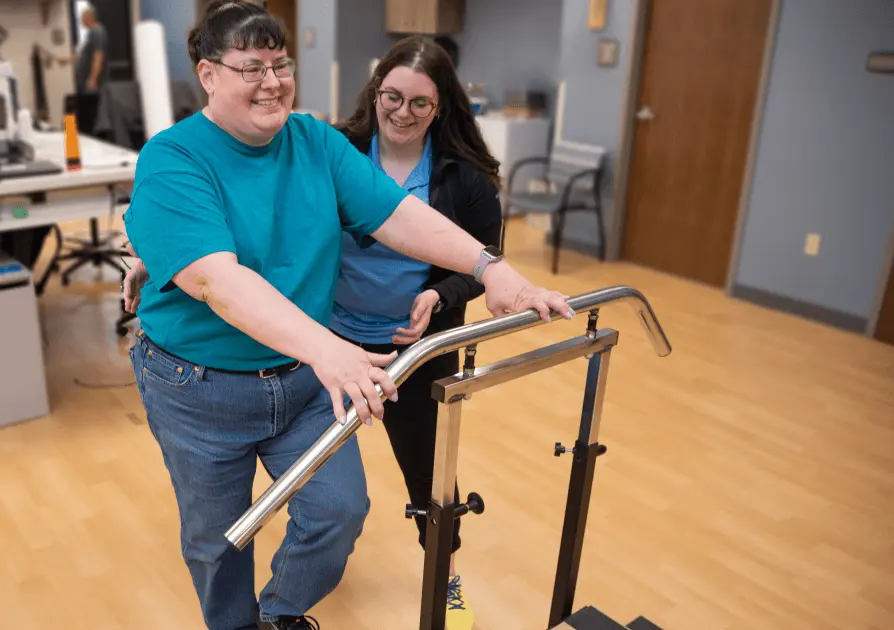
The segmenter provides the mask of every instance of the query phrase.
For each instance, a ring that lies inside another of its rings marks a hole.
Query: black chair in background
[[[503,206],[504,229],[501,239],[501,249],[505,250],[506,220],[515,209],[521,215],[534,214],[548,215],[551,220],[551,237],[553,250],[552,273],[557,274],[562,240],[567,212],[591,211],[596,215],[599,260],[605,261],[605,235],[601,189],[603,181],[605,151],[600,148],[585,146],[579,148],[575,145],[560,145],[547,156],[533,156],[517,161],[510,170]],[[513,182],[520,169],[538,164],[543,166],[545,174],[543,191],[514,190]]]

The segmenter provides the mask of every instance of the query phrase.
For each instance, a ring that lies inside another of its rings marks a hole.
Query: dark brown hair
[[[377,91],[388,74],[396,67],[407,67],[426,74],[436,86],[438,93],[438,104],[437,117],[429,128],[435,152],[452,158],[469,162],[492,180],[499,187],[499,163],[488,151],[476,122],[469,99],[458,78],[450,57],[445,50],[432,40],[422,36],[412,36],[398,42],[381,58],[372,77],[359,95],[355,112],[344,124],[349,135],[367,141],[371,140],[378,127],[376,112]]]
[[[264,49],[279,50],[285,48],[286,36],[282,23],[259,4],[245,0],[215,0],[208,4],[201,20],[190,32],[188,38],[188,50],[193,64],[197,65],[201,59],[218,60],[230,47],[240,50],[253,49]]]

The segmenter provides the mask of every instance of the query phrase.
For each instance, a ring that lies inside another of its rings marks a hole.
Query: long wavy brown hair
[[[398,41],[379,62],[372,77],[359,95],[355,112],[344,124],[349,135],[370,142],[378,127],[376,112],[377,91],[385,78],[395,67],[407,67],[426,74],[436,86],[438,93],[438,105],[437,116],[429,128],[433,149],[437,154],[468,162],[477,168],[499,187],[499,163],[489,152],[478,128],[469,99],[458,78],[450,57],[445,50],[432,40],[422,36],[414,36]]]

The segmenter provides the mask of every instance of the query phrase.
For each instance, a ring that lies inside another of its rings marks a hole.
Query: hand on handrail
[[[574,318],[575,312],[568,304],[566,296],[559,292],[536,287],[514,269],[507,263],[502,261],[488,266],[482,277],[486,292],[485,297],[488,310],[495,316],[531,310],[537,311],[542,321],[551,322],[551,312],[555,312],[568,319]]]

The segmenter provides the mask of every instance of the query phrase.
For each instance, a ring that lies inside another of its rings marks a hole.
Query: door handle
[[[643,106],[636,114],[636,119],[643,121],[650,121],[654,119],[654,114],[648,106]]]

